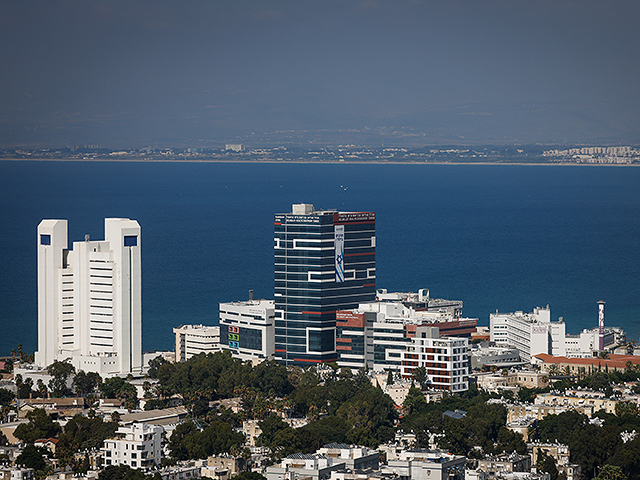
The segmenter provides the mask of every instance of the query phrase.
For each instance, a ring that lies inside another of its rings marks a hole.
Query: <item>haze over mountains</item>
[[[3,87],[0,91],[0,146],[84,144],[130,147],[149,145],[208,145],[234,141],[256,143],[407,145],[526,143],[563,144],[640,144],[640,31],[637,27],[640,5],[637,1],[450,1],[270,1],[238,0],[233,2],[117,1],[46,1],[0,3],[0,37],[5,47],[0,52]]]

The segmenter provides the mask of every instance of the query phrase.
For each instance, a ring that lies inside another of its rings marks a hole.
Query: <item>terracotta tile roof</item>
[[[620,355],[610,354],[607,359],[597,357],[591,358],[569,358],[562,356],[555,357],[547,354],[541,353],[533,356],[543,361],[542,362],[550,364],[566,364],[584,366],[596,366],[624,369],[629,360],[634,365],[640,365],[640,356],[628,355]]]

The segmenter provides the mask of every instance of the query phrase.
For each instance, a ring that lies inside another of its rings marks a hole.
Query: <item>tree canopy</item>
[[[35,409],[32,411],[27,413],[26,417],[30,422],[21,424],[14,430],[14,436],[24,442],[32,444],[36,440],[46,438],[55,438],[60,434],[62,429],[58,423],[53,421],[44,409]]]

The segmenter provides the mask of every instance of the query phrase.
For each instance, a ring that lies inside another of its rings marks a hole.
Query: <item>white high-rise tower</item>
[[[38,366],[46,367],[56,360],[70,359],[75,368],[103,375],[140,372],[142,368],[141,329],[141,281],[140,226],[135,220],[108,217],[105,221],[105,241],[90,241],[87,235],[84,241],[73,243],[73,249],[68,249],[67,220],[43,220],[38,227],[38,349],[34,358]]]

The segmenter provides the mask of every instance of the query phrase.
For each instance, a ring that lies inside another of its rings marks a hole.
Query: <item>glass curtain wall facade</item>
[[[317,211],[309,204],[293,205],[293,213],[275,215],[274,228],[275,271],[275,357],[283,363],[304,366],[314,363],[337,361],[336,340],[336,311],[356,308],[360,302],[375,301],[375,212],[359,212]]]

